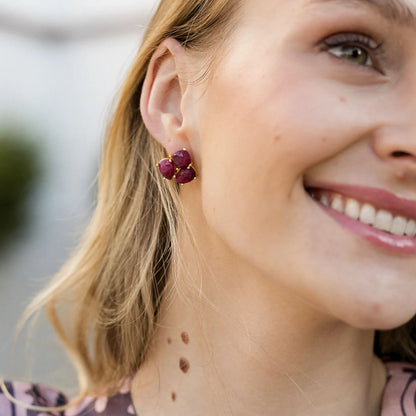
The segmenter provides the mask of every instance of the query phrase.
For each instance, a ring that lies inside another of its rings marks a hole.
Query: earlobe
[[[182,103],[183,96],[186,88],[186,81],[184,77],[186,62],[186,56],[182,46],[176,40],[169,38],[164,41],[157,49],[154,53],[148,68],[147,74],[143,86],[140,104],[140,108],[143,120],[151,135],[163,145],[170,154],[177,150],[177,149],[187,145],[187,141],[181,128],[183,124]]]

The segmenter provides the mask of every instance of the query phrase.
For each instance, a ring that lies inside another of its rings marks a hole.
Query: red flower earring
[[[157,165],[161,173],[165,179],[170,180],[175,179],[176,182],[180,184],[185,184],[190,182],[196,178],[197,176],[196,172],[192,165],[191,157],[188,151],[184,148],[166,158],[162,159]]]

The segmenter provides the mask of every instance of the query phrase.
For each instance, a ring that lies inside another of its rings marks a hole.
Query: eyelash
[[[382,60],[384,56],[383,44],[381,43],[377,44],[374,40],[362,34],[356,33],[341,33],[330,36],[323,41],[326,50],[334,57],[350,63],[358,67],[362,67],[365,69],[372,69],[384,74],[379,64]],[[329,52],[332,49],[338,48],[341,47],[355,47],[362,50],[367,54],[371,62],[371,65],[355,63],[345,58],[337,56],[336,54]]]

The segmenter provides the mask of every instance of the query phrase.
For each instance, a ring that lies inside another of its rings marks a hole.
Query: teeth
[[[415,235],[416,237],[416,222],[413,220],[409,220],[407,223],[405,231],[404,230],[405,235],[414,237]]]
[[[368,204],[364,204],[361,209],[360,216],[359,218],[361,222],[365,223],[363,224],[373,225],[375,221],[376,214],[376,210],[375,209],[372,205]]]
[[[398,216],[393,219],[393,221],[392,226],[390,230],[391,233],[395,235],[404,235],[405,230],[407,225],[407,221],[406,218],[399,216]]]
[[[393,214],[385,210],[378,210],[372,205],[368,203],[360,204],[360,202],[351,198],[346,198],[338,194],[318,194],[319,195],[314,194],[313,197],[319,200],[320,203],[337,211],[353,219],[358,220],[364,224],[372,226],[377,229],[399,236],[405,236],[416,237],[416,221],[412,219],[408,219],[402,216],[393,216]]]
[[[330,202],[328,197],[324,195],[320,197],[320,201],[323,205],[328,207],[330,206]],[[416,223],[415,224],[416,226]]]
[[[387,211],[383,210],[379,210],[376,215],[375,221],[374,225],[373,223],[374,228],[384,231],[390,232],[392,225],[393,221],[393,217],[392,214]]]
[[[354,219],[358,219],[360,215],[360,206],[359,202],[353,199],[347,199],[344,213],[349,217]]]
[[[341,213],[344,213],[344,209],[342,197],[339,195],[335,195],[333,198],[331,205],[331,208]]]

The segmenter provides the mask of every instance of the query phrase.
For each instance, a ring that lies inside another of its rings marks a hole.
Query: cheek
[[[243,77],[237,71],[229,76],[224,72],[214,77],[201,104],[201,117],[200,121],[202,169],[201,175],[203,186],[204,207],[208,217],[215,215],[217,220],[239,230],[256,231],[247,230],[250,226],[269,229],[271,224],[278,226],[280,221],[286,223],[288,214],[285,205],[295,186],[302,182],[302,176],[307,169],[335,154],[351,142],[351,120],[355,116],[348,113],[344,102],[330,92],[325,94],[318,82],[289,72],[265,71],[275,73],[273,77],[248,69],[244,72],[250,76]]]
[[[368,127],[369,115],[363,116],[362,106],[342,95],[343,91],[335,92],[332,84],[311,76],[306,73],[294,73],[293,69],[265,70],[275,76],[252,72],[249,67],[246,72],[250,77],[223,74],[214,78],[202,107],[203,117],[201,121],[201,130],[203,134],[203,155],[219,165],[216,170],[217,179],[221,180],[221,173],[238,173],[238,177],[249,180],[262,179],[264,185],[270,184],[267,178],[273,179],[273,189],[284,179],[291,180],[302,174],[303,170],[337,154],[356,140],[360,139]],[[234,183],[240,188],[243,180]]]
[[[299,116],[294,112],[291,116],[284,97],[291,92],[275,87],[276,91],[271,93],[269,86],[253,82],[241,83],[215,79],[204,99],[201,109],[202,117],[200,121],[202,165],[201,169],[202,203],[205,218],[211,228],[237,252],[245,258],[250,258],[254,261],[261,261],[264,265],[272,259],[268,254],[269,249],[275,253],[277,249],[276,236],[280,233],[285,232],[290,213],[287,207],[287,200],[291,193],[295,183],[307,165],[307,156],[299,158],[299,142],[291,133],[298,123]],[[260,260],[267,255],[269,261]]]

